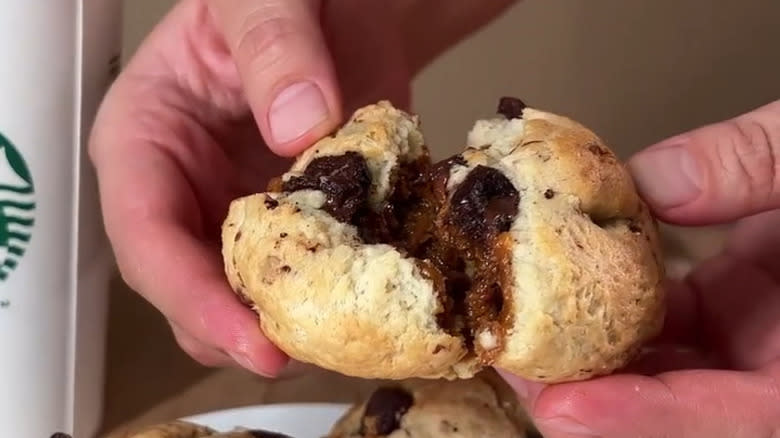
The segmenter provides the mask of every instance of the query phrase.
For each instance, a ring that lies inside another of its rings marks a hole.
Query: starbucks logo
[[[33,181],[28,168],[22,156],[9,140],[0,133],[0,283],[4,282],[17,266],[24,254],[30,239],[34,221],[34,212],[35,206]]]

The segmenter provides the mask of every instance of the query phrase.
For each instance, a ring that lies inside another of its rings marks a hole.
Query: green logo
[[[28,168],[21,154],[6,137],[0,134],[0,283],[4,282],[16,267],[23,256],[29,242],[34,221],[35,204],[34,199],[34,188],[32,178]]]

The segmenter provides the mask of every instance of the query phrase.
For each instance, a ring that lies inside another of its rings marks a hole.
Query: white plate
[[[237,427],[264,429],[269,431],[286,434],[296,438],[321,438],[327,434],[332,426],[348,409],[350,405],[340,404],[314,403],[310,404],[280,404],[253,406],[212,412],[188,417],[183,420],[205,425],[220,431],[228,431]]]

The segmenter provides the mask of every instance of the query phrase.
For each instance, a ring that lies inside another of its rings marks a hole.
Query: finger
[[[216,21],[222,30],[236,62],[250,106],[266,142],[277,153],[287,156],[295,154],[332,130],[341,120],[341,102],[334,68],[319,24],[320,0],[211,0],[209,5]]]
[[[697,317],[692,319],[699,329],[702,339],[718,350],[731,367],[738,369],[755,369],[768,363],[780,356],[780,296],[777,284],[770,273],[753,264],[727,254],[708,260],[691,274],[688,282],[693,292],[697,295],[698,311]]]
[[[624,368],[619,370],[619,374],[637,374],[651,376],[666,372],[690,369],[705,369],[716,368],[723,365],[718,357],[712,354],[687,345],[671,344],[664,344],[647,345],[636,358]]]
[[[175,224],[157,220],[137,220],[133,226],[127,223],[115,223],[111,226],[113,243],[117,250],[117,257],[125,279],[131,288],[138,291],[165,315],[205,344],[225,350],[230,357],[243,367],[262,375],[273,376],[284,366],[285,360],[281,352],[264,337],[259,327],[256,315],[241,304],[226,284],[214,251],[206,247],[193,236]],[[134,242],[129,242],[125,239],[138,232]],[[176,251],[175,255],[169,254],[172,250]]]
[[[774,435],[780,422],[780,389],[778,385],[780,366],[758,372],[699,370],[678,371],[653,377],[630,375],[618,375],[582,382],[564,384],[547,387],[537,396],[531,415],[545,438],[584,437],[622,438],[627,437],[646,438],[655,437],[695,438],[708,436],[715,437],[746,438]]]
[[[224,367],[237,364],[230,356],[219,350],[205,344],[188,334],[179,326],[176,323],[170,322],[174,336],[180,348],[192,358],[202,365],[209,367]]]
[[[315,365],[308,363],[301,362],[296,360],[290,359],[284,369],[282,369],[276,377],[279,380],[288,379],[292,379],[311,374],[322,370]]]
[[[218,247],[206,244],[203,239],[202,213],[188,180],[171,153],[176,136],[170,138],[154,137],[149,131],[127,123],[144,114],[143,118],[158,120],[173,116],[170,111],[153,111],[148,108],[124,107],[132,101],[119,82],[99,116],[90,144],[91,157],[96,166],[105,226],[125,282],[193,337],[206,345],[223,350],[240,365],[259,374],[273,376],[285,365],[286,357],[261,333],[256,315],[242,304],[232,292],[225,278]],[[182,125],[175,120],[164,120],[163,127]]]
[[[660,343],[690,345],[698,345],[699,341],[698,323],[697,319],[699,312],[698,297],[685,279],[677,280],[666,279],[664,286],[666,293],[666,312],[664,316],[664,323],[662,332],[652,342]]]
[[[136,216],[128,216],[127,220],[137,219],[133,225],[126,222],[115,222],[111,227],[114,245],[117,249],[117,257],[125,279],[131,288],[138,291],[164,314],[205,344],[225,350],[234,361],[253,372],[272,377],[284,366],[285,361],[281,352],[264,337],[259,327],[256,315],[240,303],[225,281],[216,252],[202,244],[199,240],[175,223],[162,219],[141,219]],[[176,251],[175,255],[169,254],[172,250]]]
[[[780,100],[728,121],[707,126],[668,140],[642,151],[632,158],[629,164],[640,191],[659,217],[674,222],[684,224],[708,224],[725,222],[775,208],[780,206]]]
[[[737,226],[733,227],[726,242],[725,251],[745,261],[751,262],[771,276],[776,283],[780,284],[780,227],[780,209],[759,214],[740,220]]]
[[[691,346],[703,353],[711,366],[725,366],[729,368],[750,370],[762,367],[780,356],[780,296],[777,292],[777,273],[761,266],[757,261],[749,259],[746,254],[735,254],[739,249],[733,249],[723,254],[704,261],[683,280],[668,283],[668,311],[665,318],[663,331],[654,342]]]
[[[689,346],[670,344],[658,344],[643,348],[641,353],[623,369],[619,370],[614,374],[637,374],[650,376],[665,372],[689,369],[714,368],[720,365],[718,358]],[[520,400],[527,407],[532,406],[539,394],[549,385],[524,379],[517,376],[506,370],[497,369],[498,373],[512,386]]]

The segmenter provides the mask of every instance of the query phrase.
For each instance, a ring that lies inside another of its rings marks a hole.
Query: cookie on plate
[[[484,437],[499,438],[528,438],[540,436],[518,405],[509,391],[502,392],[490,380],[477,377],[471,379],[455,380],[420,380],[380,386],[369,398],[355,405],[334,425],[327,438],[381,438],[480,438]]]

